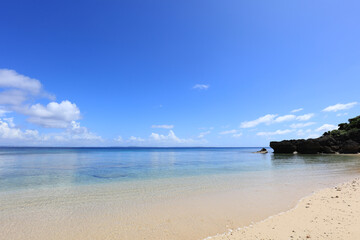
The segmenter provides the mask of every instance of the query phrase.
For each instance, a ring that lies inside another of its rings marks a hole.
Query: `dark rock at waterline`
[[[322,149],[322,153],[331,154],[333,154],[337,152],[335,151],[330,147],[328,146],[323,146]]]
[[[283,140],[285,141],[277,142],[270,142],[270,147],[274,149],[274,153],[294,153],[292,152],[296,151],[296,143],[295,145],[296,140]]]
[[[321,146],[319,142],[314,139],[308,139],[310,140],[302,141],[296,146],[296,151],[301,154],[315,154],[321,152]]]
[[[359,152],[360,144],[352,140],[348,140],[342,144],[341,148],[340,153],[357,153]]]
[[[256,153],[261,153],[265,154],[268,153],[267,149],[263,148],[259,151],[255,152]]]
[[[321,137],[314,139],[285,140],[278,142],[270,142],[270,147],[274,149],[274,153],[294,153],[295,151],[301,154],[306,154],[327,153],[329,154],[338,152],[341,153],[360,153],[360,116],[350,119],[349,118],[349,123],[345,123],[339,124],[338,130],[329,131],[324,133]]]

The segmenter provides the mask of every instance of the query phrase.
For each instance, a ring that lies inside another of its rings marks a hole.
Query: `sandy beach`
[[[274,239],[278,240],[285,239],[351,239],[360,239],[360,179],[357,178],[349,182],[344,183],[332,188],[323,189],[311,195],[300,200],[296,207],[290,210],[268,218],[265,220],[246,227],[234,230],[230,230],[226,233],[212,237],[206,239],[218,240],[222,239],[233,240]]]

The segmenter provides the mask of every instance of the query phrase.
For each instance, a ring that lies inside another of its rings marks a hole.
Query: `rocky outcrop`
[[[310,140],[302,141],[296,146],[296,151],[301,154],[315,154],[322,151],[322,150],[321,146],[319,142],[313,139],[308,139]]]
[[[267,149],[263,148],[259,151],[253,152],[256,153],[260,153],[264,154],[268,153]]]
[[[349,123],[345,123],[339,124],[338,130],[335,130],[324,133],[321,137],[314,139],[285,140],[278,142],[270,142],[270,147],[274,149],[274,153],[292,153],[297,152],[301,154],[307,154],[326,153],[330,154],[339,152],[340,153],[360,153],[360,116],[355,118],[349,119]]]
[[[360,147],[359,143],[356,142],[352,140],[348,140],[342,144],[340,149],[340,153],[358,153],[360,148]]]
[[[285,141],[277,142],[270,142],[270,147],[274,149],[274,153],[292,153],[296,151],[296,140],[283,140]]]

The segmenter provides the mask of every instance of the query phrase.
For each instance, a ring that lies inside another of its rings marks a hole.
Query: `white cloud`
[[[326,132],[331,130],[338,129],[338,126],[330,124],[325,124],[323,125],[315,130],[315,131],[320,132]]]
[[[7,69],[0,69],[0,86],[3,90],[0,94],[0,104],[13,105],[19,105],[26,101],[30,96],[45,97],[53,100],[54,96],[48,93],[43,90],[42,85],[39,80],[30,78],[26,76],[17,73],[16,71]]]
[[[40,93],[42,86],[40,82],[40,81],[28,77],[23,75],[19,74],[13,70],[5,69],[0,69],[0,88],[13,88],[18,89],[25,90],[34,94],[36,94]]]
[[[337,111],[350,109],[359,103],[355,102],[350,102],[352,103],[343,104],[339,103],[334,105],[329,106],[322,110],[322,111],[327,112],[337,112]]]
[[[268,114],[266,115],[258,118],[258,119],[251,121],[246,121],[241,123],[240,127],[243,128],[249,128],[254,127],[262,123],[266,123],[268,124],[274,121],[274,120],[277,115],[275,114]]]
[[[80,111],[76,104],[70,102],[66,100],[61,102],[62,103],[52,102],[49,103],[45,106],[38,104],[33,105],[29,108],[20,110],[24,114],[29,116],[28,121],[46,128],[66,128],[70,125],[72,121],[80,120]]]
[[[131,136],[128,141],[129,142],[143,142],[146,140],[144,139],[139,137]]]
[[[26,116],[28,122],[47,128],[62,128],[66,130],[56,133],[39,134],[38,130],[25,129],[17,128],[13,118],[4,118],[0,120],[1,129],[0,132],[0,140],[5,141],[7,144],[9,139],[13,139],[12,144],[17,145],[22,144],[27,145],[42,144],[53,145],[61,141],[61,143],[84,143],[103,141],[101,137],[91,132],[85,127],[80,126],[79,120],[81,116],[80,111],[76,104],[66,100],[59,103],[53,101],[45,105],[38,103],[28,104],[39,98],[46,98],[52,100],[56,98],[44,90],[40,81],[20,74],[13,70],[5,69],[0,69],[0,104],[4,105],[0,109],[0,117],[10,112],[14,112]]]
[[[310,114],[306,114],[299,116],[296,117],[296,120],[302,121],[306,121],[312,118],[314,115],[313,113],[308,113]]]
[[[36,141],[41,140],[41,136],[39,134],[37,130],[26,130],[24,131],[19,128],[16,128],[14,123],[13,122],[13,118],[6,118],[4,119],[0,119],[0,139],[5,140],[25,140]]]
[[[295,113],[303,110],[303,108],[297,108],[299,109],[295,109],[291,111],[291,113]]]
[[[230,130],[219,132],[219,134],[224,135],[229,134],[233,134],[237,133],[237,130],[233,129],[234,130]]]
[[[240,133],[236,133],[232,135],[233,137],[237,138],[242,136],[244,134]]]
[[[114,141],[119,142],[123,142],[123,138],[120,136],[119,136],[115,138]]]
[[[179,143],[184,142],[187,140],[178,138],[172,130],[170,130],[168,135],[164,135],[155,133],[153,133],[150,135],[150,139],[157,141],[164,141],[169,142],[167,141]]]
[[[20,105],[25,101],[26,101],[28,97],[26,93],[20,90],[17,90],[13,89],[11,90],[7,90],[0,92],[0,104],[16,106]]]
[[[290,121],[295,119],[297,117],[294,115],[283,115],[285,116],[280,116],[275,119],[274,121],[278,123],[286,121]]]
[[[203,138],[207,135],[211,133],[211,131],[204,131],[206,132],[201,132],[198,137],[199,138]]]
[[[240,127],[243,128],[249,128],[254,127],[262,123],[269,125],[272,124],[277,123],[281,123],[287,121],[294,121],[292,120],[304,121],[308,120],[314,116],[313,112],[308,114],[306,114],[298,116],[291,114],[280,116],[279,116],[276,114],[268,114],[252,121],[246,121],[241,123]]]
[[[170,129],[174,128],[174,125],[152,125],[152,128],[159,128],[166,129]]]
[[[281,135],[290,133],[294,131],[294,130],[287,129],[285,130],[277,130],[273,132],[258,132],[257,135],[260,136],[266,136]]]
[[[169,133],[166,135],[155,133],[151,133],[151,135],[146,139],[145,139],[138,137],[131,136],[126,142],[142,146],[177,146],[185,144],[198,143],[203,143],[207,141],[204,139],[195,140],[190,138],[188,139],[183,139],[176,136],[173,130],[169,130]]]
[[[18,128],[14,128],[10,127],[8,123],[4,121],[0,120],[0,138],[7,139],[23,139],[24,137],[24,132],[23,132],[19,129]]]
[[[89,132],[87,128],[80,126],[80,123],[74,122],[76,121],[71,122],[71,126],[63,132],[57,133],[51,133],[40,135],[38,131],[30,129],[22,130],[19,128],[17,128],[13,122],[13,118],[5,118],[0,120],[0,138],[1,142],[10,143],[9,141],[16,141],[11,143],[16,145],[32,145],[37,144],[44,145],[50,145],[60,141],[63,142],[68,142],[76,140],[78,141],[81,140],[81,142],[85,140],[88,141],[97,141],[102,140],[100,136],[98,136],[93,133]]]
[[[193,86],[193,89],[206,90],[210,87],[209,85],[201,84],[197,84]]]
[[[85,127],[81,127],[79,122],[73,121],[72,120],[69,127],[67,130],[66,134],[65,134],[67,139],[86,140],[102,140],[102,138],[91,132]]]
[[[313,125],[314,124],[316,123],[314,122],[308,122],[306,123],[295,123],[290,125],[291,128],[301,128]]]
[[[54,101],[49,103],[45,106],[39,103],[29,106],[29,100],[34,100],[37,98],[46,97],[44,98],[54,99],[55,97],[44,91],[40,81],[20,74],[13,70],[5,69],[0,69],[0,87],[2,91],[0,93],[0,104],[4,104],[4,107],[0,109],[0,115],[4,115],[6,112],[13,111],[24,115],[28,117],[27,121],[40,126],[48,128],[66,128],[70,126],[72,121],[80,120],[80,111],[76,104],[67,100],[59,103]]]
[[[14,118],[4,118],[2,119],[8,123],[10,127],[15,127],[14,120],[13,122]]]

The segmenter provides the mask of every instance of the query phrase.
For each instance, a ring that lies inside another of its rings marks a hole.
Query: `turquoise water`
[[[287,155],[257,154],[252,153],[260,148],[0,148],[0,191],[31,189],[61,186],[61,187],[97,184],[154,179],[180,178],[184,177],[235,174],[260,171],[268,173],[274,173],[285,170],[300,172],[304,174],[336,174],[360,169],[360,162],[358,157],[331,155]]]
[[[74,239],[78,240],[93,239],[162,239],[166,240],[201,239],[255,222],[293,207],[299,199],[318,189],[323,188],[358,177],[360,172],[360,156],[350,155],[294,155],[254,154],[259,148],[0,148],[0,239],[28,240],[48,239],[52,235],[55,240]]]

